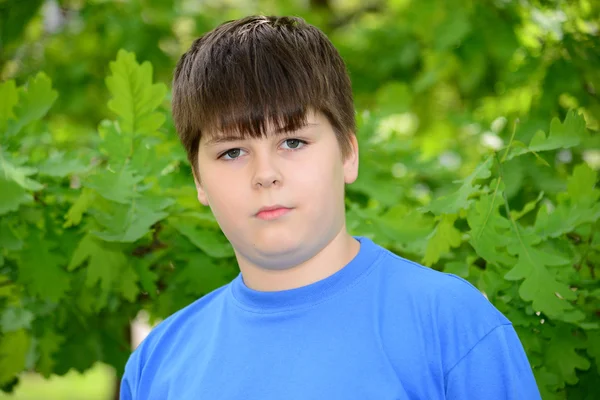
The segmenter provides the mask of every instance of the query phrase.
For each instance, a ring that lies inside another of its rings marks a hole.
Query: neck
[[[282,291],[302,287],[329,277],[340,270],[358,254],[360,243],[349,234],[344,227],[337,236],[320,251],[311,258],[300,264],[286,270],[271,270],[255,265],[238,255],[238,262],[245,285],[250,288],[259,291]]]

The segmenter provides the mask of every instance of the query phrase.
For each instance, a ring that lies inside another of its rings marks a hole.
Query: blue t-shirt
[[[153,400],[234,400],[246,399],[275,400],[351,400],[522,399],[533,400],[541,398],[524,350],[511,324],[474,286],[456,276],[435,271],[399,257],[365,238],[357,238],[361,244],[359,254],[340,271],[318,282],[299,288],[275,292],[259,292],[245,286],[241,274],[230,283],[205,296],[161,322],[133,353],[127,364],[121,387],[121,400]]]

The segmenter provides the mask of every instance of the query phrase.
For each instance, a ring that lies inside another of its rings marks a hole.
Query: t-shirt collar
[[[356,256],[343,268],[331,275],[321,280],[302,287],[286,290],[265,292],[252,289],[246,286],[241,273],[231,282],[230,288],[233,301],[239,306],[249,311],[260,312],[274,312],[306,307],[322,301],[342,291],[354,283],[374,265],[379,253],[379,247],[366,237],[354,236],[360,243],[360,249]]]

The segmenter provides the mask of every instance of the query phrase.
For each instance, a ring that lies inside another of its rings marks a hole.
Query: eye
[[[242,155],[244,151],[242,149],[238,148],[234,148],[234,149],[227,150],[226,152],[222,153],[220,157],[219,158],[226,160],[233,160],[238,158]]]
[[[305,141],[299,139],[291,138],[292,139],[287,139],[282,143],[287,146],[283,147],[288,150],[295,150],[303,147],[306,143]]]

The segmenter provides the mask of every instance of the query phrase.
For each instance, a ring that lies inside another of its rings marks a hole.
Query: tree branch
[[[383,11],[383,2],[377,2],[379,3],[366,4],[359,8],[353,11],[332,20],[329,24],[328,28],[331,30],[339,29],[349,24],[363,15],[367,13],[374,12],[378,12]]]
[[[154,230],[152,236],[152,241],[150,244],[136,247],[131,254],[136,257],[140,258],[156,250],[162,249],[167,247],[167,245],[159,240],[158,236],[163,227],[158,221],[157,223],[153,225]]]

